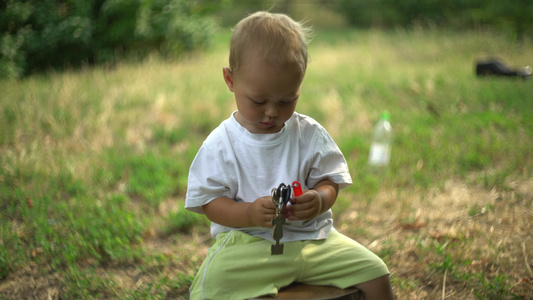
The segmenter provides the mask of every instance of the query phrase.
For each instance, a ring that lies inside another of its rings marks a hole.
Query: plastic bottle
[[[369,157],[368,161],[370,166],[383,167],[388,165],[390,160],[391,147],[392,141],[392,127],[390,123],[390,114],[386,111],[381,113],[379,120],[376,124],[374,128],[373,138],[370,150]]]

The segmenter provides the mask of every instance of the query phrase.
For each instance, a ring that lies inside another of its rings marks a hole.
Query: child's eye
[[[260,105],[264,104],[264,102],[258,101],[251,98],[249,98],[252,103],[256,105]]]
[[[297,97],[290,100],[287,100],[281,101],[281,104],[286,105],[288,105],[292,103],[298,99],[300,97]]]

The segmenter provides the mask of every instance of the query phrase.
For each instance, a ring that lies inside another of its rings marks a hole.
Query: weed
[[[473,207],[468,210],[468,216],[473,217],[485,214],[488,212],[493,212],[494,210],[494,205],[490,204],[484,205],[486,206],[481,206],[477,204],[476,203]]]
[[[491,279],[487,278],[486,274],[483,270],[481,273],[471,275],[471,281],[470,283],[474,289],[474,295],[479,299],[506,299],[512,296],[509,292],[509,288],[506,283],[509,277],[506,275],[498,274]]]
[[[449,243],[450,242],[440,243],[435,241],[434,244],[434,250],[438,258],[442,258],[436,263],[430,263],[429,265],[433,268],[438,272],[444,272],[449,270],[453,270],[454,264],[455,263],[451,256],[446,250]]]

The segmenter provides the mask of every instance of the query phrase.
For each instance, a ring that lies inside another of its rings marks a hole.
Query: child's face
[[[300,93],[302,82],[304,76],[296,66],[292,67],[278,67],[268,63],[268,61],[253,58],[246,61],[238,72],[232,73],[228,68],[224,68],[224,78],[230,90],[234,93],[238,110],[235,116],[236,120],[251,133],[262,134],[279,132],[283,127],[285,122],[291,117],[294,112]]]

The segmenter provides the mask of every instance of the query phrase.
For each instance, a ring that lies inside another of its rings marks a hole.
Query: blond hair
[[[229,57],[230,69],[234,72],[238,71],[246,59],[260,55],[260,58],[266,59],[270,62],[281,66],[294,64],[298,66],[302,74],[306,71],[308,59],[307,45],[310,34],[310,28],[305,27],[302,23],[295,21],[285,14],[278,14],[261,11],[250,15],[239,22],[234,28],[230,46],[230,55]]]

